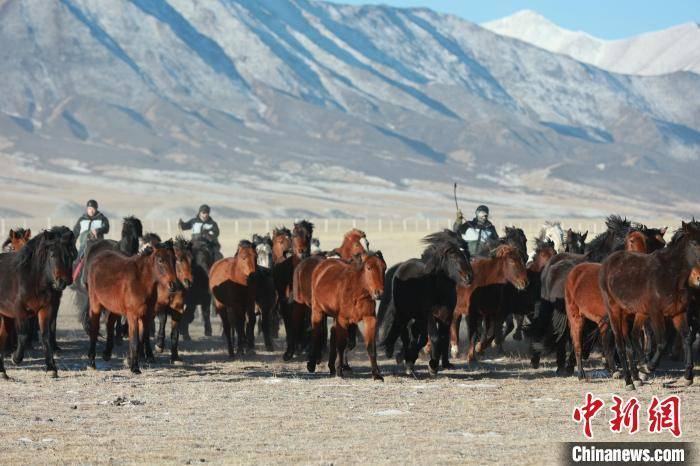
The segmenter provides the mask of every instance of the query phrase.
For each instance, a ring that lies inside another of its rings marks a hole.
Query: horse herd
[[[329,373],[342,376],[350,369],[346,353],[356,345],[360,327],[375,380],[382,380],[377,358],[377,345],[413,375],[420,351],[427,353],[430,376],[454,367],[449,360],[460,355],[460,321],[467,322],[466,359],[471,362],[492,345],[502,350],[504,338],[514,330],[513,339],[529,339],[532,367],[538,367],[543,352],[556,351],[558,376],[572,375],[577,364],[579,378],[586,379],[583,363],[597,344],[612,377],[624,377],[628,390],[650,376],[666,353],[683,352],[685,383],[693,382],[692,344],[699,329],[700,293],[700,221],[683,222],[667,244],[664,238],[667,228],[651,228],[613,215],[606,219],[607,230],[587,243],[587,232],[563,231],[558,223],[546,223],[529,255],[524,230],[507,226],[503,238],[485,243],[472,257],[465,241],[449,229],[426,236],[422,256],[387,267],[381,252],[371,250],[365,233],[354,228],[345,234],[339,247],[323,252],[313,234],[313,224],[305,220],[295,223],[292,230],[282,227],[240,242],[233,257],[222,258],[216,245],[205,238],[162,240],[155,234],[143,234],[141,222],[135,217],[124,218],[120,240],[90,240],[80,261],[71,230],[57,226],[32,237],[29,231],[12,229],[0,259],[0,370],[5,379],[4,354],[11,349],[13,362],[20,363],[32,335],[38,330],[44,350],[46,370],[55,377],[56,321],[63,292],[68,285],[74,288],[81,321],[89,337],[88,366],[94,368],[101,321],[106,323],[102,358],[109,361],[115,344],[128,334],[128,366],[133,373],[140,373],[139,360],[153,358],[151,331],[158,316],[155,350],[164,352],[166,320],[171,317],[170,362],[179,361],[178,345],[181,334],[186,341],[196,308],[200,308],[206,335],[211,335],[210,308],[221,318],[226,349],[231,358],[253,350],[257,324],[270,351],[281,320],[286,334],[285,361],[305,351],[308,371],[313,373],[327,351]]]

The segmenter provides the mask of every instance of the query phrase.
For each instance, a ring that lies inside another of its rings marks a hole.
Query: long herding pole
[[[458,204],[456,192],[457,190],[457,184],[458,183],[454,182],[453,189],[454,200],[457,211],[459,211],[460,210]]]

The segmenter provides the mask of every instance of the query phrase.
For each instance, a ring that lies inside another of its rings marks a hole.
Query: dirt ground
[[[165,463],[301,463],[305,464],[406,463],[414,464],[447,463],[551,464],[557,461],[560,441],[583,441],[581,426],[572,420],[573,407],[582,404],[587,390],[605,400],[606,407],[593,421],[594,440],[674,440],[670,433],[646,434],[646,407],[652,395],[680,394],[682,402],[682,441],[700,441],[700,387],[662,386],[680,376],[679,366],[665,363],[657,377],[634,393],[642,404],[642,432],[634,435],[609,433],[611,395],[618,394],[627,400],[632,394],[623,390],[623,381],[599,377],[585,384],[574,378],[555,378],[551,358],[538,370],[531,369],[523,347],[506,341],[507,357],[490,350],[480,363],[468,367],[463,359],[456,359],[457,369],[429,379],[425,360],[419,363],[417,378],[405,376],[396,362],[380,358],[380,366],[386,381],[371,381],[366,353],[358,346],[349,358],[355,371],[345,379],[330,377],[324,364],[316,375],[307,374],[302,358],[286,363],[281,360],[282,339],[277,341],[277,351],[267,352],[259,345],[256,353],[231,361],[226,357],[217,317],[213,337],[204,337],[200,318],[192,325],[193,341],[180,344],[185,364],[171,366],[163,354],[140,375],[130,375],[123,362],[127,345],[117,346],[114,359],[108,363],[98,360],[98,371],[86,369],[87,338],[80,329],[69,291],[64,298],[59,319],[59,379],[48,379],[43,370],[42,351],[37,347],[19,368],[6,359],[10,381],[0,383],[1,464],[82,463],[148,464]],[[418,251],[417,238],[374,240],[386,253],[390,264]]]

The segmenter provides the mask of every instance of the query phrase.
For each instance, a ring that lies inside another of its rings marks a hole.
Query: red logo
[[[578,423],[584,422],[584,433],[587,438],[592,438],[591,421],[594,416],[599,412],[604,405],[602,399],[596,398],[595,399],[591,393],[586,393],[586,403],[581,407],[576,407],[573,412],[573,419]]]
[[[627,429],[629,434],[635,434],[639,429],[639,414],[640,406],[639,402],[636,398],[632,397],[628,402],[623,405],[623,400],[614,394],[613,399],[614,405],[609,409],[613,412],[614,416],[610,423],[610,430],[616,433],[620,433],[623,429]]]
[[[661,432],[666,429],[676,437],[681,437],[680,416],[680,398],[675,395],[671,395],[660,401],[657,396],[653,396],[648,410],[649,432],[652,433]]]

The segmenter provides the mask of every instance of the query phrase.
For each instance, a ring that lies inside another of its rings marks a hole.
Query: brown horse
[[[381,298],[384,288],[384,277],[386,266],[381,251],[364,253],[349,263],[338,259],[330,259],[318,265],[312,275],[312,346],[307,364],[308,371],[314,373],[320,356],[323,322],[328,317],[332,317],[336,320],[331,330],[328,365],[331,373],[342,377],[347,339],[348,327],[364,322],[364,335],[374,380],[383,380],[377,364],[375,334],[376,323],[375,308],[375,301]]]
[[[364,232],[357,229],[352,229],[345,234],[341,245],[327,254],[315,254],[302,260],[294,270],[293,276],[292,311],[290,331],[287,336],[287,348],[283,356],[283,360],[289,360],[293,357],[302,328],[303,321],[311,316],[311,292],[312,274],[316,267],[325,260],[327,255],[335,255],[348,262],[356,255],[365,253],[370,249]]]
[[[457,285],[457,302],[450,330],[451,351],[454,358],[458,353],[458,343],[459,327],[462,315],[469,319],[469,342],[468,361],[474,360],[474,340],[476,324],[480,317],[490,322],[492,326],[503,320],[492,314],[498,310],[487,308],[479,301],[479,289],[490,285],[511,283],[518,291],[526,288],[528,284],[527,271],[520,250],[510,245],[504,244],[495,248],[488,259],[475,259],[471,264],[474,274],[474,280],[468,285]],[[491,331],[492,335],[485,338],[479,343],[482,350],[488,347],[496,333]]]
[[[28,242],[31,237],[31,229],[17,228],[15,229],[10,229],[8,237],[2,245],[1,250],[3,252],[17,252]]]
[[[4,354],[5,342],[13,324],[16,331],[27,317],[37,315],[45,352],[46,370],[54,377],[58,375],[53,355],[52,320],[57,303],[56,298],[71,283],[71,269],[74,256],[73,233],[65,227],[56,227],[48,231],[44,231],[27,242],[19,251],[0,254],[0,377],[7,379],[4,366]]]
[[[238,334],[238,353],[243,354],[246,342],[253,336],[255,320],[255,289],[254,276],[257,264],[257,253],[251,241],[243,240],[239,242],[235,257],[221,259],[213,264],[209,276],[210,289],[214,300],[214,307],[221,318],[229,355],[232,359],[235,355],[234,350],[234,332]],[[249,328],[246,329],[246,322]]]
[[[570,272],[567,278],[565,290],[565,297],[566,309],[572,343],[579,371],[579,380],[586,379],[582,361],[584,324],[586,319],[597,325],[606,361],[607,368],[612,375],[615,371],[615,366],[610,339],[608,337],[609,322],[598,278],[601,267],[600,263],[583,263],[574,267]],[[624,250],[632,252],[647,253],[647,242],[646,237],[642,232],[634,230],[627,234]]]
[[[684,381],[689,385],[693,383],[693,364],[691,347],[692,337],[689,331],[687,319],[687,310],[690,297],[690,288],[700,288],[700,226],[683,222],[681,228],[668,247],[649,254],[622,251],[611,254],[603,263],[599,275],[599,283],[615,339],[615,344],[624,372],[626,388],[631,390],[635,389],[633,381],[639,379],[636,357],[641,354],[638,335],[647,318],[652,326],[656,343],[656,351],[646,368],[650,374],[657,367],[666,342],[665,319],[670,319],[683,340],[685,359]],[[630,320],[633,324],[630,330]]]
[[[107,322],[107,339],[104,358],[109,360],[113,344],[115,324],[120,315],[126,317],[128,324],[129,340],[128,363],[132,373],[140,373],[139,362],[140,347],[143,345],[158,302],[159,288],[167,289],[169,293],[175,293],[179,288],[176,272],[175,256],[171,242],[157,244],[155,248],[146,248],[140,255],[128,257],[120,252],[109,250],[101,251],[89,257],[87,267],[87,284],[89,299],[90,334],[89,367],[95,368],[95,355],[101,309],[109,310]]]

